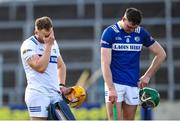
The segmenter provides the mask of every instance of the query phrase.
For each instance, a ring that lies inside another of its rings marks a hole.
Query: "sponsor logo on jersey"
[[[141,51],[142,47],[142,44],[123,44],[115,43],[112,45],[112,49],[118,51]]]

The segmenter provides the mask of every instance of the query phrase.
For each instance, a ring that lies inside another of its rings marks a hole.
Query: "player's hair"
[[[38,18],[35,20],[35,27],[39,30],[45,29],[45,30],[49,31],[50,29],[51,27],[52,29],[53,24],[52,26],[52,21],[49,17],[45,16]]]
[[[139,25],[141,23],[142,17],[142,12],[139,10],[135,8],[127,8],[125,12],[125,15],[129,22],[131,22],[135,25]]]

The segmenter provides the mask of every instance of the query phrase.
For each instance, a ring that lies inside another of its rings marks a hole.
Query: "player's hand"
[[[150,78],[150,77],[144,75],[138,80],[140,80],[138,84],[138,87],[141,88],[146,87],[148,85]]]
[[[45,36],[43,39],[45,44],[53,45],[54,43],[55,38],[54,33],[54,31],[52,29],[48,36]]]
[[[69,102],[73,103],[78,101],[77,98],[74,98],[74,95],[71,94],[73,90],[74,89],[70,87],[68,88],[63,86],[60,88],[63,98],[64,100],[65,98],[65,102],[66,100],[69,104]],[[65,97],[68,95],[70,95],[71,98]]]
[[[61,94],[65,94],[69,92],[71,90],[68,90],[68,88],[64,86],[60,86],[60,90]]]
[[[113,89],[109,89],[109,100],[113,105],[117,100],[117,93],[115,89],[116,88],[111,88]]]

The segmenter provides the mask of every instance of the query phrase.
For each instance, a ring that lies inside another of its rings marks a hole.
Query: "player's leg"
[[[116,104],[112,104],[113,103],[108,102],[107,104],[106,102],[107,111],[108,119],[110,120],[114,120],[114,113],[118,113],[116,114],[117,116],[117,120],[121,120],[122,119],[121,108],[121,102],[116,102]],[[113,106],[115,105],[116,107],[116,112],[113,112]]]
[[[105,86],[104,90],[105,88],[105,101],[106,105],[107,115],[109,120],[113,120],[113,105],[109,100],[109,94],[108,89],[106,84],[104,84]]]
[[[123,116],[122,113],[122,103],[124,100],[125,91],[126,87],[125,85],[121,85],[121,84],[114,83],[117,93],[117,98],[118,96],[116,104],[117,119],[118,120],[122,120],[123,119],[122,116]]]
[[[124,100],[123,97],[125,91],[123,90],[125,89],[124,86],[125,85],[122,85],[114,83],[115,89],[116,87],[117,95],[116,110],[118,120],[120,120],[122,115],[121,114],[121,102]],[[105,84],[105,98],[107,111],[108,117],[109,120],[113,120],[113,105],[115,104],[110,103],[109,100],[107,87]]]
[[[136,112],[137,106],[137,104],[138,106],[140,102],[139,97],[139,89],[138,87],[134,87],[126,86],[125,100],[124,101],[122,104],[123,120],[134,120]]]
[[[137,106],[138,105],[129,105],[124,102],[122,104],[122,108],[123,120],[134,120],[136,112]]]
[[[106,104],[107,114],[109,120],[113,120],[113,104],[111,102],[107,102]]]
[[[117,102],[116,105],[117,118],[117,120],[122,120],[122,103],[121,102]]]

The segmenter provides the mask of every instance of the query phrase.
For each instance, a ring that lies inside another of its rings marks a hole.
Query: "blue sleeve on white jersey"
[[[101,37],[101,47],[108,48],[112,48],[112,43],[114,38],[113,37],[114,32],[111,27],[109,27],[105,29]]]
[[[149,32],[144,29],[142,29],[142,32],[144,39],[143,45],[147,47],[151,46],[155,41],[153,37],[151,36]]]

